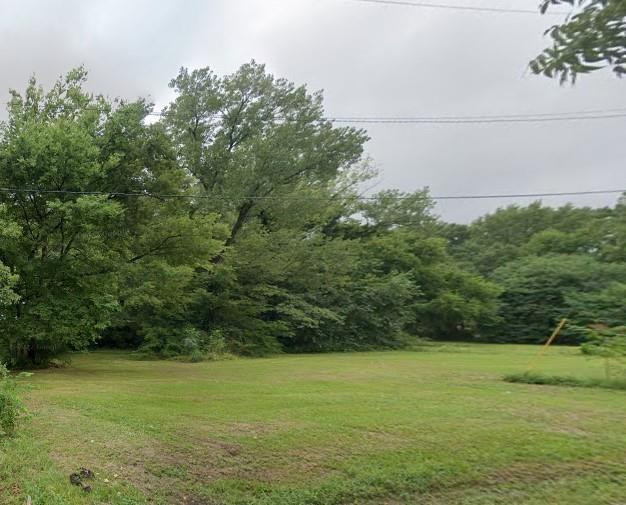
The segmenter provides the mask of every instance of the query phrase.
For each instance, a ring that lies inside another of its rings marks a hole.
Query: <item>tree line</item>
[[[544,207],[538,203],[501,209],[468,225],[445,223],[434,214],[434,204],[426,189],[410,193],[386,189],[364,200],[358,192],[374,174],[364,154],[367,132],[351,127],[339,127],[324,118],[322,95],[269,74],[263,66],[251,61],[230,75],[218,76],[209,69],[182,70],[169,84],[176,96],[156,119],[149,102],[113,100],[85,91],[86,73],[82,67],[71,71],[46,91],[32,78],[23,94],[12,90],[7,119],[0,128],[0,359],[14,365],[45,364],[58,353],[101,345],[130,348],[161,357],[188,355],[199,359],[215,352],[257,355],[275,352],[313,352],[405,347],[420,338],[521,342],[541,342],[560,318],[568,316],[581,325],[626,323],[626,204],[623,199],[611,208]],[[564,338],[573,343],[583,337],[572,329]]]

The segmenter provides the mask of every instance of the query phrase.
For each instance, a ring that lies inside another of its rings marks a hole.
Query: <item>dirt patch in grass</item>
[[[225,425],[224,433],[228,435],[237,436],[245,436],[255,438],[274,434],[293,429],[303,428],[303,425],[293,422],[284,421],[280,422],[266,422],[262,423],[258,422],[253,423],[249,422],[236,422]]]
[[[13,484],[7,486],[0,484],[0,494],[8,493],[9,494],[15,496],[19,496],[23,494],[21,486],[17,483],[11,483]]]

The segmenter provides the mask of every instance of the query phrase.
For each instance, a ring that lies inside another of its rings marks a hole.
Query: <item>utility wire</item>
[[[626,108],[611,108],[609,109],[594,109],[565,112],[552,112],[486,115],[446,116],[334,116],[328,116],[320,119],[336,123],[361,124],[479,124],[506,123],[534,123],[564,121],[577,121],[622,118],[626,117]],[[162,117],[168,115],[162,112],[148,112],[147,116]],[[224,118],[228,116],[221,113],[213,115],[217,118]],[[284,117],[276,116],[272,120],[284,120]],[[101,110],[96,107],[85,107],[89,110]]]
[[[568,112],[514,114],[492,115],[448,116],[328,116],[321,119],[336,123],[365,124],[478,124],[501,123],[528,123],[562,121],[574,121],[621,118],[626,117],[626,109],[621,108],[602,109],[574,111]],[[152,112],[148,115],[161,117],[165,114],[158,112]],[[222,113],[216,117],[225,117]]]
[[[237,198],[224,196],[173,194],[164,194],[145,192],[123,192],[83,191],[19,188],[0,187],[0,193],[18,194],[58,194],[65,195],[123,197],[148,197],[160,199],[202,199],[224,201],[238,201],[242,200],[263,201],[272,201],[291,200],[295,201],[312,200],[331,200],[331,197],[273,196],[244,196]],[[458,200],[481,199],[501,199],[572,196],[626,193],[626,189],[609,189],[607,190],[597,190],[562,192],[525,193],[509,194],[456,195],[442,196],[428,196],[433,200]],[[368,201],[377,200],[377,196],[365,196],[359,195],[346,198],[348,199]],[[394,200],[406,200],[415,197],[411,195],[407,196],[386,196],[383,198]]]
[[[574,196],[589,195],[608,194],[625,193],[626,189],[616,189],[614,190],[595,190],[585,191],[563,192],[528,193],[512,194],[501,194],[479,195],[464,195],[442,196],[433,196],[432,199],[437,200],[473,199],[494,199],[517,198],[553,197],[558,196]]]
[[[452,10],[475,11],[479,12],[502,13],[531,14],[540,15],[540,10],[509,8],[490,7],[482,6],[460,5],[442,4],[426,2],[418,2],[403,0],[351,0],[356,2],[389,5],[414,7]],[[563,16],[569,13],[560,11],[548,11],[544,15]]]
[[[454,119],[450,118],[413,118],[409,117],[403,118],[329,118],[329,121],[338,123],[369,124],[479,124],[502,123],[534,123],[564,121],[574,121],[603,119],[622,118],[626,117],[626,112],[624,113],[617,113],[597,115],[576,115],[558,116],[514,117],[495,117],[487,118],[471,117]]]
[[[617,113],[626,113],[626,108],[620,108],[596,109],[587,109],[575,111],[546,112],[528,113],[495,114],[467,115],[450,115],[442,116],[443,115],[430,116],[337,116],[333,117],[329,119],[405,119],[409,118],[428,119],[457,119],[461,120],[466,119],[488,119],[511,118],[528,118],[552,116],[558,117],[562,116],[583,115],[591,115]]]

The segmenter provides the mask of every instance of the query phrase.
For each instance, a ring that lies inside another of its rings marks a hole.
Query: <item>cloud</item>
[[[581,79],[575,87],[562,87],[552,80],[525,74],[526,64],[546,43],[541,34],[554,19],[521,15],[460,12],[375,5],[339,0],[188,0],[31,2],[1,2],[0,36],[5,50],[0,53],[0,89],[21,88],[33,72],[46,84],[75,65],[85,64],[90,71],[90,89],[113,96],[149,96],[161,107],[172,97],[167,84],[181,66],[210,66],[220,73],[231,72],[249,59],[265,62],[273,73],[324,91],[329,115],[459,115],[552,112],[619,107],[623,102],[624,84],[606,71]],[[622,137],[626,120],[616,119],[573,123],[470,125],[370,125],[368,150],[381,170],[382,186],[411,190],[428,185],[436,195],[532,192],[619,188],[624,185]],[[448,201],[438,204],[438,212],[450,220],[466,221],[509,202],[491,201]],[[615,202],[615,195],[573,198],[576,204],[605,205]],[[498,1],[498,6],[518,6],[513,2]],[[552,198],[545,203],[561,204],[565,200]]]

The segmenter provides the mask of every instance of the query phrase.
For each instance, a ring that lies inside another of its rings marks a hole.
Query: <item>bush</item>
[[[594,356],[604,358],[605,362],[605,377],[607,380],[612,378],[612,371],[615,369],[623,371],[623,366],[626,362],[626,326],[619,326],[611,328],[600,328],[596,329],[592,328],[587,329],[588,341],[581,345],[581,352],[589,356]]]
[[[547,385],[573,387],[593,387],[622,390],[626,390],[626,379],[622,378],[618,379],[586,378],[579,378],[568,376],[554,376],[531,372],[524,372],[522,373],[510,374],[504,377],[505,382],[518,383],[522,383],[540,385]]]
[[[14,433],[18,417],[23,410],[23,406],[19,400],[17,392],[17,384],[15,380],[10,377],[8,370],[4,364],[0,363],[0,439],[4,437],[10,436]]]
[[[196,363],[204,361],[205,357],[199,350],[194,350],[190,353],[188,361],[192,363]]]
[[[170,346],[163,351],[158,355],[147,353],[139,353],[137,356],[141,359],[147,359],[159,357],[182,362],[198,363],[204,361],[216,361],[225,359],[229,359],[233,356],[228,350],[228,345],[224,336],[221,330],[217,329],[208,334],[190,326],[183,328],[183,333],[184,337],[179,347]],[[172,352],[167,353],[168,349]]]

